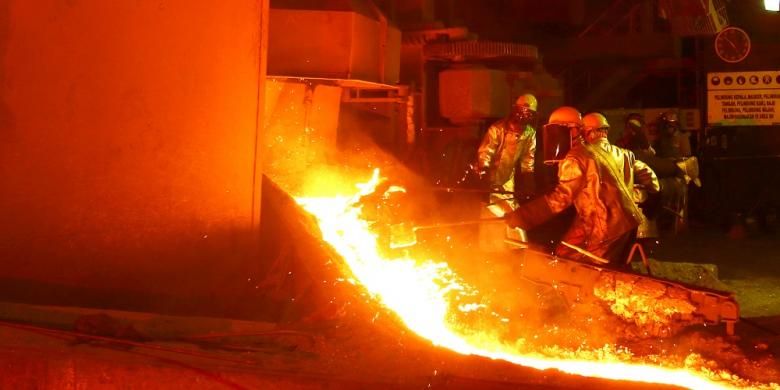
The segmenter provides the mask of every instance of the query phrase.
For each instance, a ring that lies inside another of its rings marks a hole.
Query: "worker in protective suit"
[[[658,131],[658,135],[655,145],[657,160],[664,161],[663,166],[674,166],[659,173],[662,187],[662,209],[671,213],[661,213],[658,220],[660,229],[671,228],[676,232],[687,224],[688,185],[692,180],[695,185],[700,186],[698,161],[696,157],[692,157],[689,136],[680,126],[677,114],[673,111],[667,111],[660,115],[656,122],[656,127]]]
[[[525,94],[518,97],[509,116],[491,125],[486,133],[478,150],[477,163],[480,176],[486,176],[487,180],[492,186],[501,188],[507,191],[514,191],[516,184],[521,193],[530,195],[533,191],[534,158],[536,147],[536,132],[533,125],[537,109],[537,100],[532,94]],[[516,171],[519,166],[520,172],[519,178]]]
[[[657,149],[651,146],[640,117],[630,114],[627,118],[623,136],[621,140],[625,148],[631,150],[638,159],[646,163],[658,175],[661,185],[659,211],[658,215],[661,227],[667,227],[673,225],[684,224],[688,192],[688,184],[692,181],[700,187],[698,163],[696,157],[684,157],[690,154],[690,147],[688,136],[680,130],[676,112],[668,111],[660,115],[656,123],[658,132]],[[651,224],[649,230],[641,231],[649,236],[658,236]]]
[[[501,216],[513,210],[518,204],[518,198],[529,199],[534,191],[534,157],[536,149],[536,132],[533,126],[537,109],[537,99],[531,94],[525,94],[518,97],[508,117],[500,120],[490,126],[483,138],[477,154],[476,170],[480,178],[488,183],[493,188],[504,192],[491,194],[488,208],[492,215]],[[525,234],[521,229],[507,230],[507,240],[522,242],[526,241]]]
[[[623,132],[620,139],[617,140],[615,144],[622,148],[634,151],[652,149],[644,127],[644,123],[643,116],[638,113],[631,113],[626,116],[624,126]]]
[[[506,216],[508,226],[530,229],[554,216],[573,204],[577,214],[575,220],[556,249],[556,255],[576,260],[603,264],[624,265],[629,250],[635,239],[637,228],[646,219],[635,202],[641,201],[641,197],[634,185],[641,185],[646,192],[657,192],[659,188],[658,179],[647,165],[637,160],[632,152],[610,144],[607,138],[609,124],[602,114],[590,114],[581,119],[581,114],[573,107],[561,107],[552,113],[549,123],[569,127],[571,136],[571,148],[559,163],[558,184],[552,191],[521,206]]]
[[[681,129],[677,114],[673,111],[667,111],[660,115],[656,122],[656,126],[658,131],[658,135],[655,147],[658,157],[667,158],[672,158],[677,159],[683,157],[691,156],[691,149],[688,134]]]

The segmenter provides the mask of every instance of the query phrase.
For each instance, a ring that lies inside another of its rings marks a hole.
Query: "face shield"
[[[666,131],[668,134],[672,134],[681,129],[680,128],[677,114],[673,112],[668,112],[662,115],[662,129]]]
[[[599,128],[584,130],[583,135],[585,139],[589,144],[600,138],[607,138],[609,131],[610,127],[599,127]]]
[[[536,112],[527,107],[521,106],[514,106],[510,115],[510,119],[517,124],[523,126],[530,124],[532,124],[536,116]]]
[[[648,149],[650,146],[648,138],[641,121],[637,119],[631,119],[627,121],[624,129],[623,138],[626,143],[627,148],[632,150],[639,149]]]
[[[672,134],[676,132],[680,129],[679,124],[677,121],[669,121],[671,122],[666,122],[666,131],[670,134]]]
[[[575,141],[580,135],[580,126],[576,124],[567,124],[548,124],[543,127],[542,135],[543,151],[543,160],[545,164],[552,165],[562,160],[571,149]]]

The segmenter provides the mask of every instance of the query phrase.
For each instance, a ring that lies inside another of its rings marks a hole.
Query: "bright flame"
[[[379,173],[377,169],[369,182],[357,185],[359,191],[354,197],[296,198],[300,205],[317,217],[323,237],[344,259],[357,279],[377,300],[396,313],[408,328],[435,344],[459,353],[503,360],[520,365],[540,369],[555,369],[568,373],[591,377],[674,385],[695,389],[747,388],[752,387],[778,389],[778,385],[754,385],[725,371],[715,371],[700,366],[698,355],[689,356],[684,367],[672,368],[636,362],[629,351],[618,351],[609,345],[601,349],[568,351],[553,348],[542,353],[522,351],[517,344],[511,345],[488,333],[466,334],[457,330],[453,308],[466,312],[485,309],[484,305],[465,302],[456,306],[450,305],[453,299],[467,297],[475,293],[475,289],[467,284],[444,263],[431,260],[419,261],[407,257],[397,258],[384,258],[378,249],[377,237],[369,228],[369,223],[360,217],[360,210],[355,201],[361,196],[372,193],[379,181]],[[558,356],[549,357],[552,352]]]

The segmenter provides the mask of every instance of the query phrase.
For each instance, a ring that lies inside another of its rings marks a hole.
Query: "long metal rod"
[[[414,230],[439,228],[454,227],[479,224],[486,223],[491,223],[495,222],[504,221],[504,217],[494,217],[492,218],[487,218],[472,220],[453,222],[432,224],[428,225],[416,226],[413,227]]]
[[[504,194],[511,195],[515,192],[504,190],[496,190],[474,189],[463,188],[441,187],[433,187],[432,190],[436,191],[454,193],[474,193],[497,194]]]
[[[560,241],[561,244],[571,249],[575,250],[575,251],[592,259],[599,263],[604,264],[608,264],[609,260],[604,259],[586,250],[572,244],[568,243],[564,241]]]

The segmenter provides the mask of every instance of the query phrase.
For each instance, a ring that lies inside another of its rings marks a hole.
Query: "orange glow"
[[[470,329],[459,321],[456,311],[494,313],[491,308],[478,300],[478,292],[444,262],[431,259],[416,259],[405,256],[394,258],[384,257],[377,244],[377,237],[369,228],[369,222],[360,218],[360,208],[353,203],[359,196],[371,193],[380,180],[377,169],[369,182],[357,185],[356,195],[313,198],[300,197],[296,199],[302,207],[317,217],[324,239],[341,255],[352,271],[350,282],[364,286],[374,299],[393,311],[408,328],[437,345],[461,354],[482,356],[538,369],[556,369],[567,373],[591,377],[674,385],[696,389],[752,388],[780,388],[775,384],[754,384],[722,370],[708,368],[697,354],[689,355],[679,367],[663,366],[651,363],[647,357],[641,358],[624,349],[609,345],[600,348],[568,350],[554,345],[544,348],[530,347],[522,338],[509,342],[500,338],[494,329]],[[507,322],[513,319],[499,318],[499,322]]]

